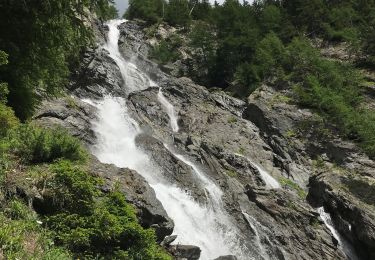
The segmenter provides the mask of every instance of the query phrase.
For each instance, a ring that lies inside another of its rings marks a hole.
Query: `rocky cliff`
[[[67,129],[85,143],[89,149],[97,142],[91,123],[97,115],[95,106],[84,100],[100,100],[105,94],[125,98],[132,115],[142,130],[142,134],[137,137],[137,145],[143,149],[163,171],[165,178],[187,192],[197,201],[204,205],[207,196],[201,182],[194,177],[192,167],[175,157],[175,153],[183,154],[201,168],[223,191],[223,206],[238,230],[242,242],[249,250],[249,259],[347,259],[338,242],[324,223],[316,209],[322,206],[330,213],[337,230],[354,246],[360,259],[373,259],[375,250],[375,163],[359,151],[354,144],[342,140],[337,136],[327,136],[319,127],[320,118],[311,111],[300,108],[288,101],[289,89],[275,84],[263,85],[245,101],[234,98],[221,91],[211,91],[187,78],[178,78],[164,72],[159,65],[149,60],[150,40],[139,23],[129,21],[120,26],[121,35],[119,43],[123,56],[134,64],[158,85],[127,95],[123,87],[124,83],[118,67],[105,49],[100,47],[106,40],[107,26],[96,23],[97,48],[86,50],[80,68],[72,78],[68,96],[44,102],[34,117],[34,121],[48,127],[58,125]],[[173,222],[169,217],[150,186],[136,171],[103,164],[93,157],[91,172],[106,179],[103,190],[111,183],[118,182],[128,201],[136,207],[142,226],[155,228],[159,240],[178,258],[197,259],[199,255],[195,248],[168,246],[169,236],[173,230]],[[170,125],[170,117],[158,100],[159,87],[178,115],[179,132],[174,132]],[[137,74],[129,75],[136,82],[143,81]],[[233,259],[229,256],[221,259]]]

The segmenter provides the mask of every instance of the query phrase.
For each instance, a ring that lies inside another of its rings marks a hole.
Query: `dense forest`
[[[256,1],[252,4],[235,0],[226,0],[223,5],[211,5],[208,0],[199,1],[193,0],[132,0],[125,16],[130,19],[138,18],[147,22],[149,27],[155,26],[159,23],[164,22],[181,29],[181,35],[188,35],[189,40],[188,44],[200,65],[199,73],[192,72],[189,76],[199,83],[209,87],[219,87],[231,90],[234,95],[245,98],[263,83],[270,83],[289,86],[294,89],[293,101],[303,106],[312,108],[322,115],[330,125],[347,138],[357,141],[368,155],[375,156],[375,113],[363,106],[362,99],[363,87],[366,83],[362,70],[375,68],[375,0],[345,0],[333,1],[315,0],[311,1],[295,0],[272,0]],[[321,56],[318,49],[313,45],[314,38],[329,43],[346,43],[348,51],[352,57],[352,63],[344,63],[327,59]],[[176,50],[182,43],[175,37],[161,42],[155,49],[153,55],[161,64],[178,59]]]

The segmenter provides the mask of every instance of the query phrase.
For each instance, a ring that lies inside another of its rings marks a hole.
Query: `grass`
[[[238,121],[236,117],[232,116],[230,116],[227,120],[228,123],[231,124],[236,123]]]
[[[233,178],[237,178],[238,177],[238,173],[236,171],[232,170],[227,170],[226,173],[227,175]]]
[[[280,180],[279,181],[282,186],[295,191],[297,194],[301,199],[305,199],[307,195],[305,191],[297,184],[291,180],[287,178],[282,177],[278,179]]]
[[[87,172],[88,155],[79,142],[62,129],[44,129],[28,124],[21,125],[7,128],[5,136],[0,136],[0,259],[43,259],[47,260],[64,259],[147,259],[168,260],[172,258],[156,243],[156,236],[153,229],[145,229],[139,224],[134,207],[126,202],[124,194],[115,189],[103,194],[100,188],[104,181]]]

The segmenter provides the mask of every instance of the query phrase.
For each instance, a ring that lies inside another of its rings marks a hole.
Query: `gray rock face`
[[[87,145],[92,145],[95,141],[95,137],[91,127],[90,121],[95,118],[96,110],[94,107],[73,96],[68,96],[66,97],[44,101],[33,117],[33,121],[45,127],[54,127],[58,126],[67,130],[74,136],[82,140]]]
[[[331,215],[334,223],[339,232],[356,247],[358,255],[364,259],[372,259],[374,250],[374,219],[375,210],[373,202],[375,198],[373,194],[375,167],[374,161],[370,159],[365,155],[352,143],[342,140],[336,135],[328,135],[324,132],[321,118],[307,110],[302,110],[288,101],[288,91],[281,92],[269,86],[264,86],[250,96],[248,106],[244,113],[244,117],[250,120],[260,128],[267,143],[272,147],[276,154],[281,167],[288,170],[293,179],[302,186],[307,182],[309,188],[308,201],[315,207],[324,206]],[[286,163],[290,164],[288,168]]]
[[[158,240],[161,242],[166,236],[171,234],[173,230],[173,222],[167,215],[161,204],[156,198],[155,193],[142,176],[140,176],[137,172],[127,169],[122,169],[115,166],[101,163],[95,158],[93,157],[90,162],[89,167],[89,172],[106,180],[101,189],[106,192],[112,190],[117,185],[122,193],[124,194],[127,201],[128,202],[135,206],[140,223],[143,227],[147,228],[151,227],[155,229]]]
[[[91,123],[96,117],[96,108],[89,103],[83,101],[80,99],[89,99],[93,100],[101,98],[104,95],[110,93],[115,96],[124,96],[125,93],[122,88],[122,82],[121,75],[117,66],[108,56],[106,51],[99,47],[95,50],[90,50],[86,52],[81,67],[74,76],[70,84],[71,91],[70,96],[44,101],[33,117],[33,121],[38,124],[45,127],[60,127],[65,129],[78,138],[89,148],[96,143],[96,138],[92,128]],[[160,202],[156,198],[154,191],[144,179],[137,172],[127,169],[121,169],[112,165],[103,164],[93,157],[89,163],[89,171],[94,175],[102,177],[105,181],[102,191],[107,191],[114,187],[115,183],[120,183],[120,189],[124,194],[128,202],[135,206],[141,225],[146,228],[151,227],[155,229],[157,237],[160,242],[173,231],[173,221],[169,218]],[[104,42],[105,28],[99,24],[94,28],[96,33],[98,43],[103,44]]]
[[[355,246],[357,250],[364,259],[375,259],[375,202],[374,198],[375,190],[375,185],[368,184],[368,179],[357,176],[342,176],[338,173],[333,171],[328,172],[324,172],[318,175],[311,177],[310,182],[310,187],[308,199],[311,203],[317,206],[324,206],[326,210],[330,212],[333,220],[341,234]],[[346,187],[346,191],[341,188]]]
[[[221,256],[213,260],[237,260],[237,257],[236,257],[232,255],[229,255],[225,256]]]
[[[168,251],[174,256],[176,260],[197,260],[200,258],[200,254],[201,252],[200,248],[196,246],[186,245],[173,245],[168,248]]]
[[[193,175],[192,168],[174,156],[171,150],[183,154],[202,170],[223,192],[223,204],[232,221],[240,231],[244,245],[252,249],[249,258],[258,259],[265,257],[272,259],[345,259],[329,231],[319,219],[319,215],[302,197],[310,178],[316,170],[313,161],[319,155],[328,162],[336,162],[348,169],[359,169],[366,178],[374,178],[374,162],[361,154],[353,145],[338,138],[325,139],[318,135],[309,122],[317,120],[312,112],[288,103],[287,90],[278,90],[269,86],[264,86],[250,96],[247,102],[240,101],[219,91],[210,91],[186,78],[176,78],[161,71],[158,65],[148,60],[149,41],[142,31],[142,26],[134,22],[129,22],[120,26],[121,33],[120,48],[125,57],[140,68],[163,89],[164,96],[174,107],[178,115],[179,132],[172,132],[169,117],[157,98],[158,88],[153,87],[126,95],[121,87],[123,83],[117,67],[107,56],[105,50],[98,49],[87,52],[81,67],[71,82],[72,95],[82,98],[98,99],[107,93],[126,98],[130,112],[143,131],[137,138],[136,142],[153,160],[170,182],[187,191],[198,201],[204,203],[205,195],[202,185]],[[135,205],[142,226],[155,228],[159,239],[177,259],[198,259],[200,255],[199,245],[190,246],[170,245],[175,237],[164,238],[172,233],[173,225],[151,188],[136,172],[102,164],[92,159],[92,172],[101,176],[107,181],[102,190],[109,190],[115,181],[120,180],[121,188],[129,202]],[[364,216],[356,219],[354,213],[345,216],[347,207],[356,213],[364,206],[352,203],[352,197],[341,200],[338,192],[318,180],[310,179],[310,196],[314,207],[319,204],[338,212],[335,222],[342,223],[346,222],[361,227],[347,234],[358,248],[373,249],[372,208],[358,215]],[[69,100],[60,99],[44,103],[35,116],[35,121],[46,126],[61,125],[90,146],[96,142],[89,123],[95,116],[95,108],[74,98],[76,105],[71,107]],[[281,182],[282,189],[270,189],[263,172]],[[305,138],[298,137],[300,126],[303,122],[307,128]],[[227,256],[218,259],[236,259]],[[348,232],[342,227],[341,232]]]

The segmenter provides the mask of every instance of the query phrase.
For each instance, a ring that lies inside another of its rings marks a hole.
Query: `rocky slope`
[[[137,144],[145,150],[162,169],[165,176],[173,183],[187,191],[199,202],[204,203],[206,199],[203,185],[193,176],[191,167],[174,156],[172,151],[185,155],[209,175],[222,188],[224,208],[229,213],[240,232],[241,239],[247,247],[252,249],[248,258],[259,259],[346,259],[334,238],[314,208],[322,206],[330,213],[337,228],[356,248],[362,259],[374,259],[375,245],[374,191],[375,163],[360,152],[354,145],[335,136],[328,136],[319,129],[319,118],[310,111],[289,103],[288,90],[277,86],[265,85],[251,95],[246,102],[233,98],[220,91],[210,91],[186,78],[177,78],[162,71],[159,66],[148,59],[149,41],[140,25],[134,22],[128,22],[120,25],[121,37],[119,42],[123,55],[134,63],[161,87],[164,95],[174,107],[178,115],[179,132],[173,132],[168,115],[158,100],[159,87],[153,87],[128,95],[127,101],[134,119],[138,122],[144,133],[137,138]],[[85,142],[89,148],[97,142],[90,123],[96,116],[96,108],[81,99],[99,99],[107,94],[126,97],[121,76],[118,67],[103,48],[97,48],[86,52],[80,69],[72,79],[70,96],[44,102],[34,118],[36,122],[45,126],[60,125]],[[104,165],[92,159],[92,172],[106,178],[108,186],[117,180],[128,201],[137,208],[142,226],[155,228],[160,241],[172,233],[173,224],[147,182],[135,172],[128,169],[120,169],[112,165]],[[175,247],[169,248],[177,258],[197,259],[197,248]],[[97,32],[98,47],[105,41],[106,27],[99,24]],[[282,183],[280,189],[272,185],[271,178]],[[307,192],[309,203],[304,199]]]

